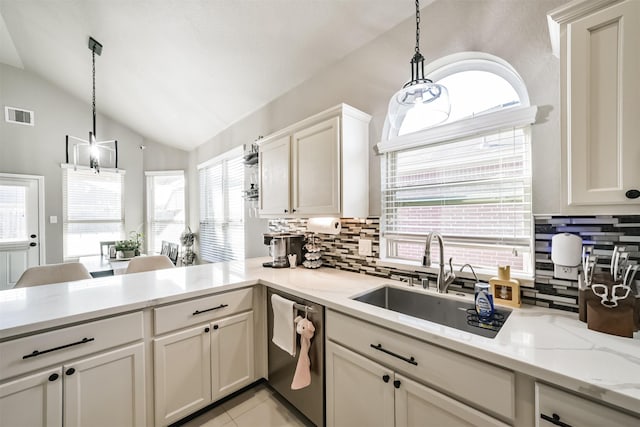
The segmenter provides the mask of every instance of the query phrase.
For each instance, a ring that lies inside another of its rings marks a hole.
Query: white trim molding
[[[537,106],[522,106],[503,110],[457,121],[410,134],[399,136],[389,140],[379,142],[376,147],[379,154],[449,141],[481,134],[496,130],[535,124],[537,112]]]

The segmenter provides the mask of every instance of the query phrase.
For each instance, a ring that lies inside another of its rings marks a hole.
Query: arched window
[[[495,273],[495,265],[510,264],[514,272],[533,275],[532,243],[530,125],[535,119],[536,107],[531,107],[525,85],[513,68],[500,58],[481,53],[465,53],[448,56],[430,64],[429,77],[448,88],[451,101],[451,112],[447,121],[435,126],[424,126],[428,121],[417,111],[410,110],[397,130],[386,121],[378,151],[383,152],[382,177],[381,251],[383,260],[421,262],[425,247],[425,236],[432,231],[444,235],[446,260],[451,256],[455,265],[468,263]]]

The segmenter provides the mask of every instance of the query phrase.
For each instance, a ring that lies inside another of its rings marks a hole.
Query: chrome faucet
[[[438,240],[439,246],[439,256],[440,254],[439,270],[437,278],[437,293],[447,293],[449,285],[453,282],[456,277],[452,267],[452,258],[449,259],[449,272],[445,272],[444,257],[444,243],[443,238],[439,233],[433,232],[428,234],[422,264],[423,266],[428,267],[431,265],[431,244],[434,237]]]

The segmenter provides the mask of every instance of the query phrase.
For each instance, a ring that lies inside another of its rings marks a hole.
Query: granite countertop
[[[529,306],[513,310],[505,325],[493,340],[349,299],[389,283],[403,287],[408,285],[381,278],[327,268],[308,270],[303,268],[289,269],[262,268],[263,258],[252,259],[101,278],[58,284],[0,291],[0,341],[48,329],[223,291],[259,284],[263,284],[322,304],[327,307],[382,326],[569,389],[637,413],[640,407],[640,334],[636,333],[633,339],[613,336],[588,330],[585,323],[579,321],[576,314]],[[442,297],[472,300],[471,296],[463,297],[446,295]]]

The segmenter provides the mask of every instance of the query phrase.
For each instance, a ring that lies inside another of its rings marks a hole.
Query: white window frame
[[[184,213],[183,228],[186,228],[188,215],[187,209],[188,205],[187,200],[187,193],[185,173],[183,170],[171,170],[167,171],[145,171],[146,187],[146,238],[144,239],[148,254],[155,253],[154,248],[154,236],[152,232],[154,223],[171,224],[180,224],[176,221],[156,220],[154,213],[155,191],[153,187],[153,177],[162,176],[169,176],[180,177],[183,179],[184,189],[184,207],[183,205]],[[179,243],[180,235],[176,235],[171,242],[174,243]]]
[[[203,222],[207,219],[203,218],[203,209],[202,203],[203,197],[212,196],[209,194],[203,194],[203,184],[201,178],[203,170],[221,164],[226,168],[226,163],[231,160],[236,160],[241,159],[244,154],[243,146],[241,145],[225,152],[207,161],[197,165],[198,172],[200,208],[199,219],[200,232],[199,237],[200,259],[204,261],[211,262],[244,258],[245,250],[245,234],[244,227],[245,223],[244,212],[244,205],[241,210],[242,216],[239,221],[231,222],[229,216],[229,200],[228,187],[223,183],[224,193],[222,196],[224,201],[224,221],[219,224],[223,227],[240,227],[243,231],[243,237],[236,242],[227,242],[234,245],[237,250],[232,250],[230,246],[225,246],[224,250],[225,254],[220,255],[220,259],[213,260],[207,259],[202,250],[203,243],[206,243],[207,235],[202,232]],[[233,251],[238,252],[235,258],[227,255]],[[243,181],[245,180],[245,172],[243,167],[241,174]]]
[[[530,125],[534,124],[538,107],[530,105],[529,97],[523,81],[516,72],[506,61],[489,54],[477,52],[465,52],[445,57],[431,63],[427,74],[436,82],[451,74],[469,70],[478,70],[487,71],[505,78],[514,88],[520,99],[520,105],[428,128],[414,133],[398,136],[398,129],[392,129],[387,116],[383,130],[383,139],[377,145],[378,153],[384,156],[381,162],[381,171],[383,190],[386,171],[386,159],[388,153],[435,144],[442,144],[506,129],[525,128],[525,133],[530,139]],[[384,196],[381,201],[382,205],[379,265],[420,267],[421,262],[391,258],[385,233]],[[532,277],[534,273],[534,244],[533,221],[531,219],[529,272],[523,277]],[[495,275],[495,270],[476,269],[482,273]],[[465,264],[464,260],[454,259],[454,263],[458,265]],[[422,236],[408,236],[411,240],[415,241]],[[424,271],[434,271],[435,269],[426,267]]]
[[[63,233],[63,259],[66,261],[73,260],[77,260],[79,256],[67,256],[66,238],[65,234],[66,224],[71,223],[111,223],[115,221],[104,221],[100,220],[96,221],[69,221],[68,218],[66,198],[66,189],[64,186],[64,177],[63,180]],[[105,168],[101,168],[101,173],[115,173],[122,176],[121,183],[121,217],[119,222],[121,223],[121,234],[119,238],[122,239],[124,235],[125,225],[125,184],[124,179],[126,171],[121,169]],[[69,164],[61,164],[64,173],[68,173],[67,170],[80,170],[91,171],[92,169],[88,167]],[[96,255],[100,253],[99,245],[96,244],[95,253],[82,254],[80,257],[85,256]]]

